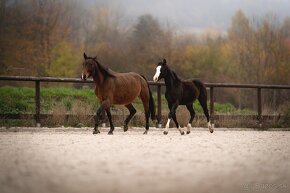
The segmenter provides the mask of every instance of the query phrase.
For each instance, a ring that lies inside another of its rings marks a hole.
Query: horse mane
[[[106,76],[111,77],[116,77],[113,71],[107,67],[104,66],[95,59],[94,61],[97,63],[98,67],[102,73]]]
[[[181,80],[173,70],[172,73],[175,80],[177,80],[181,81]]]
[[[171,67],[170,69],[168,65],[167,68],[169,72],[169,73],[172,78],[174,82],[181,82],[181,80],[173,70],[171,70]]]

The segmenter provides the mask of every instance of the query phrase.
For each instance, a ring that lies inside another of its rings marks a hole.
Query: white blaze
[[[161,66],[157,66],[156,68],[156,72],[153,78],[153,81],[156,82],[157,82],[161,72]]]

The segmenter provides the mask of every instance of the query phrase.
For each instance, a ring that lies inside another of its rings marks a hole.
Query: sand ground
[[[0,134],[0,193],[76,193],[80,192],[91,193],[135,193],[158,192],[162,193],[189,192],[221,192],[225,193],[242,192],[290,192],[290,132],[284,131],[221,131],[217,130],[212,135],[205,129],[194,129],[190,135],[181,136],[175,129],[170,129],[169,134],[165,137],[160,129],[150,128],[148,135],[142,135],[144,129],[132,128],[126,133],[122,132],[121,128],[117,128],[113,136],[107,136],[108,129],[103,129],[99,135],[92,135],[92,129],[24,129],[20,128],[8,132],[2,128]]]

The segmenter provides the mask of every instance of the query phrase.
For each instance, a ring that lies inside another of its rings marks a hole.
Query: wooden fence
[[[276,85],[254,84],[243,84],[221,83],[205,83],[206,87],[209,88],[210,113],[211,117],[215,116],[214,115],[214,101],[215,103],[214,91],[219,88],[244,88],[255,89],[257,93],[257,119],[260,120],[262,119],[262,89],[290,89],[290,85]],[[41,117],[40,112],[40,96],[41,82],[51,82],[74,83],[93,83],[93,81],[91,80],[84,81],[79,78],[66,78],[44,77],[20,76],[0,76],[0,81],[29,81],[35,83],[35,100],[36,106],[34,118],[36,122],[36,125],[40,126],[40,121]],[[158,123],[161,123],[161,116],[162,118],[161,111],[162,107],[161,106],[161,92],[162,86],[165,86],[164,82],[158,82],[156,83],[152,81],[148,81],[149,85],[157,87],[157,117]],[[14,114],[5,115],[1,114],[0,118],[5,118],[16,119],[21,117],[21,116]]]

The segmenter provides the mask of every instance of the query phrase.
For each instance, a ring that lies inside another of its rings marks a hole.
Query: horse
[[[190,119],[187,126],[187,134],[191,133],[190,132],[192,122],[195,116],[195,112],[193,108],[193,103],[197,98],[202,108],[207,120],[209,132],[214,133],[210,122],[208,110],[207,105],[207,93],[205,85],[199,80],[195,79],[186,80],[182,80],[177,76],[175,72],[171,70],[167,64],[166,59],[164,59],[160,62],[159,62],[156,68],[156,72],[153,77],[153,81],[156,82],[163,78],[165,81],[166,88],[165,97],[167,101],[169,110],[168,119],[167,123],[164,130],[164,135],[167,135],[170,122],[172,118],[178,130],[180,131],[181,135],[184,135],[184,131],[180,128],[176,118],[176,110],[179,105],[185,105],[190,113]]]
[[[143,104],[145,112],[145,116],[146,122],[144,135],[148,133],[149,127],[149,120],[150,114],[153,121],[155,118],[155,107],[153,97],[147,81],[144,76],[138,74],[133,72],[123,73],[114,72],[114,71],[102,65],[97,59],[97,57],[88,57],[84,52],[84,61],[83,63],[81,79],[85,81],[87,78],[92,77],[94,81],[95,85],[95,94],[100,101],[101,104],[96,113],[95,124],[93,134],[97,134],[101,132],[98,129],[99,120],[101,120],[103,112],[106,112],[110,125],[110,129],[107,135],[112,135],[114,130],[114,126],[112,120],[110,109],[111,105],[115,104],[118,105],[124,105],[128,109],[130,114],[125,119],[123,128],[125,133],[128,129],[128,124],[137,111],[132,104],[133,100],[137,97],[139,97]]]

